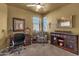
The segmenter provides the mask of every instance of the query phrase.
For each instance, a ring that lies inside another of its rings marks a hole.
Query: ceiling
[[[42,3],[44,7],[45,8],[42,8],[37,11],[36,12],[36,7],[30,6],[32,7],[28,7],[25,5],[35,4],[33,3],[11,3],[7,4],[10,5],[21,8],[27,10],[37,13],[42,14],[40,15],[44,15],[50,12],[58,9],[66,5],[68,5],[68,3]]]

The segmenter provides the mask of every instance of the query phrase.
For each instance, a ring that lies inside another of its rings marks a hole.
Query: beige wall
[[[33,28],[32,25],[33,27],[32,22],[32,17],[35,16],[39,16],[41,22],[42,17],[41,16],[41,15],[34,13],[30,11],[18,8],[13,6],[9,6],[5,4],[0,4],[0,49],[4,48],[8,46],[8,42],[7,41],[9,40],[5,39],[5,36],[6,38],[9,33],[7,35],[7,31],[8,33],[11,29],[12,31],[12,21],[13,23],[12,18],[14,17],[18,18],[25,19],[25,27],[30,27],[32,29]],[[2,30],[5,30],[3,33]],[[40,28],[40,30],[41,30],[41,29]]]
[[[53,11],[50,13],[46,15],[48,20],[48,23],[50,23],[51,21],[52,25],[50,29],[48,25],[48,31],[51,32],[52,32],[58,29],[63,30],[69,30],[76,34],[79,34],[79,4],[70,4],[68,5],[63,7],[55,11]],[[13,17],[25,19],[25,27],[29,27],[28,26],[32,29],[32,25],[33,27],[32,22],[32,17],[35,16],[39,16],[40,18],[40,22],[42,18],[42,16],[40,15],[35,13],[22,9],[12,6],[8,6],[5,4],[0,4],[0,49],[6,46],[6,44],[7,46],[5,37],[7,34],[7,29],[8,31],[12,29],[12,19]],[[57,19],[63,16],[72,16],[70,15],[75,15],[75,17],[74,21],[75,21],[74,25],[75,27],[69,29],[67,28],[56,28],[56,25]],[[2,32],[3,28],[5,31],[5,32]],[[8,22],[8,27],[7,25]],[[5,35],[3,34],[5,33]]]
[[[7,43],[5,38],[7,34],[7,5],[5,4],[0,4],[0,48],[4,48],[7,44],[5,43]]]
[[[48,28],[48,31],[51,32],[52,32],[59,29],[60,30],[72,31],[73,33],[78,34],[79,34],[79,4],[70,4],[68,5],[63,7],[55,11],[53,11],[50,13],[46,15],[49,23],[50,23],[51,21],[52,25],[51,29]],[[72,28],[56,28],[56,24],[58,23],[56,23],[58,18],[60,18],[64,16],[72,16],[73,14],[75,18],[74,19],[74,25],[73,23],[74,27]]]
[[[34,16],[38,16],[40,19],[41,21],[41,16],[40,15],[27,10],[22,9],[12,6],[8,6],[8,10],[9,8],[8,13],[9,26],[8,30],[12,29],[12,18],[14,17],[18,18],[25,19],[25,28],[28,27],[30,27],[32,29],[33,28],[32,21],[32,17]]]

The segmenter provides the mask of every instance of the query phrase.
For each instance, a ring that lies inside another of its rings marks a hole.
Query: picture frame
[[[72,28],[72,21],[68,20],[58,20],[58,28]]]
[[[63,19],[61,18],[57,20],[57,28],[72,28],[73,26],[73,20],[72,16],[68,17],[67,17]]]
[[[25,29],[25,20],[20,18],[13,18],[13,30],[14,32],[19,31],[24,31]]]

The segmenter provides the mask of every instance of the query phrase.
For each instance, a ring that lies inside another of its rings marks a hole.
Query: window
[[[43,31],[46,32],[47,32],[47,18],[45,16],[43,19]]]
[[[39,23],[40,25],[39,17],[35,16],[33,18],[33,31],[35,32],[39,32]]]

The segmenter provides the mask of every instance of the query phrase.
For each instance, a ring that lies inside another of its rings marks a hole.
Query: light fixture
[[[39,9],[43,6],[40,5],[37,5],[36,8]]]
[[[28,7],[35,7],[37,12],[38,11],[43,7],[44,7],[44,4],[39,3],[36,3],[32,4],[25,5]]]
[[[43,7],[40,5],[36,5],[36,11],[37,11]]]

